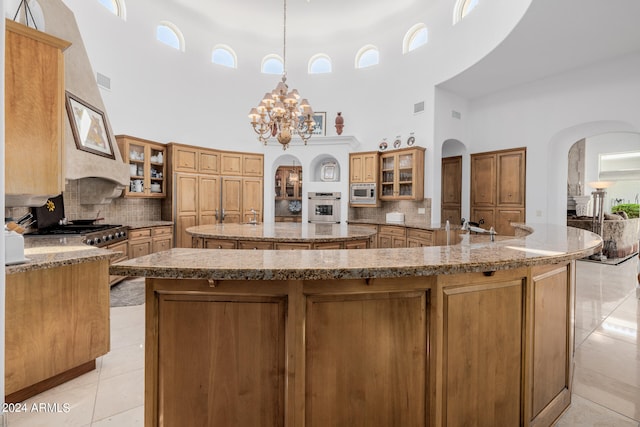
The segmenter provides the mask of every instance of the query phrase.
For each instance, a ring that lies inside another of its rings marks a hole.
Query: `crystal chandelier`
[[[296,88],[290,91],[286,82],[286,22],[287,2],[284,0],[283,74],[282,79],[273,91],[266,93],[257,107],[251,109],[249,116],[254,130],[258,135],[258,139],[266,145],[270,137],[275,137],[282,146],[283,150],[287,149],[293,135],[299,135],[306,145],[308,140],[312,135],[315,125],[313,118],[313,111],[306,98],[299,101],[300,97]]]

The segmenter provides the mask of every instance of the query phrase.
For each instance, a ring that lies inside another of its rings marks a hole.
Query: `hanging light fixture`
[[[287,2],[284,0],[283,74],[282,79],[273,91],[266,93],[258,106],[250,110],[249,117],[254,130],[258,135],[258,139],[266,145],[270,137],[275,137],[282,146],[283,150],[287,149],[293,135],[299,135],[306,145],[308,140],[312,135],[315,125],[313,118],[313,111],[306,98],[299,101],[300,97],[296,88],[290,91],[286,82],[286,28]]]

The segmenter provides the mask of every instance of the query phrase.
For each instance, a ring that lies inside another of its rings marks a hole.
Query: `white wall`
[[[527,221],[532,223],[545,222],[564,225],[566,213],[567,157],[570,146],[578,140],[609,132],[640,132],[640,126],[640,60],[640,53],[576,70],[512,89],[474,100],[470,103],[468,137],[466,143],[471,153],[518,147],[527,147]]]
[[[64,0],[74,12],[95,70],[111,78],[112,89],[102,93],[115,133],[128,133],[162,142],[175,141],[202,146],[238,149],[238,142],[248,150],[256,150],[259,146],[247,120],[248,110],[258,103],[264,93],[274,88],[280,77],[259,74],[260,60],[265,54],[282,52],[280,35],[259,40],[242,33],[233,34],[223,33],[224,29],[206,27],[198,21],[188,21],[166,4],[145,0],[127,2],[127,21],[122,20],[112,15],[96,1]],[[363,33],[354,32],[350,38],[316,40],[315,44],[288,40],[288,67],[289,83],[309,99],[315,110],[328,112],[328,118],[333,119],[337,111],[342,111],[345,118],[345,134],[353,135],[367,147],[375,147],[385,136],[391,140],[400,133],[404,139],[413,131],[420,145],[431,146],[433,111],[413,117],[413,103],[425,100],[428,107],[434,103],[431,93],[435,81],[451,76],[483,56],[505,37],[523,13],[530,0],[501,0],[479,5],[462,25],[451,26],[453,2],[419,2],[401,18],[393,17],[382,27]],[[186,52],[177,52],[155,41],[155,24],[167,18],[181,28],[186,40]],[[429,44],[407,56],[401,53],[403,34],[416,22],[425,22],[431,31]],[[232,46],[239,57],[238,69],[231,70],[210,63],[211,47],[219,42]],[[365,70],[354,70],[354,58],[358,49],[369,42],[380,48],[381,64]],[[334,72],[330,75],[307,75],[307,60],[319,51],[328,54],[333,60]],[[479,30],[483,32],[483,38],[476,37]]]

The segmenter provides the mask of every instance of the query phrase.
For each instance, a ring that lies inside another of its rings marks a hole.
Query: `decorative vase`
[[[343,130],[344,124],[344,119],[341,115],[341,112],[338,112],[336,117],[335,120],[335,125],[336,131],[338,135],[341,135]]]

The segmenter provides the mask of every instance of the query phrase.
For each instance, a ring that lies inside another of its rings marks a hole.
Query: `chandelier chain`
[[[287,65],[286,58],[286,50],[287,28],[287,2],[288,1],[284,0],[284,10],[283,25],[284,29],[283,30],[283,72],[285,76],[286,74],[287,70],[286,63]]]

